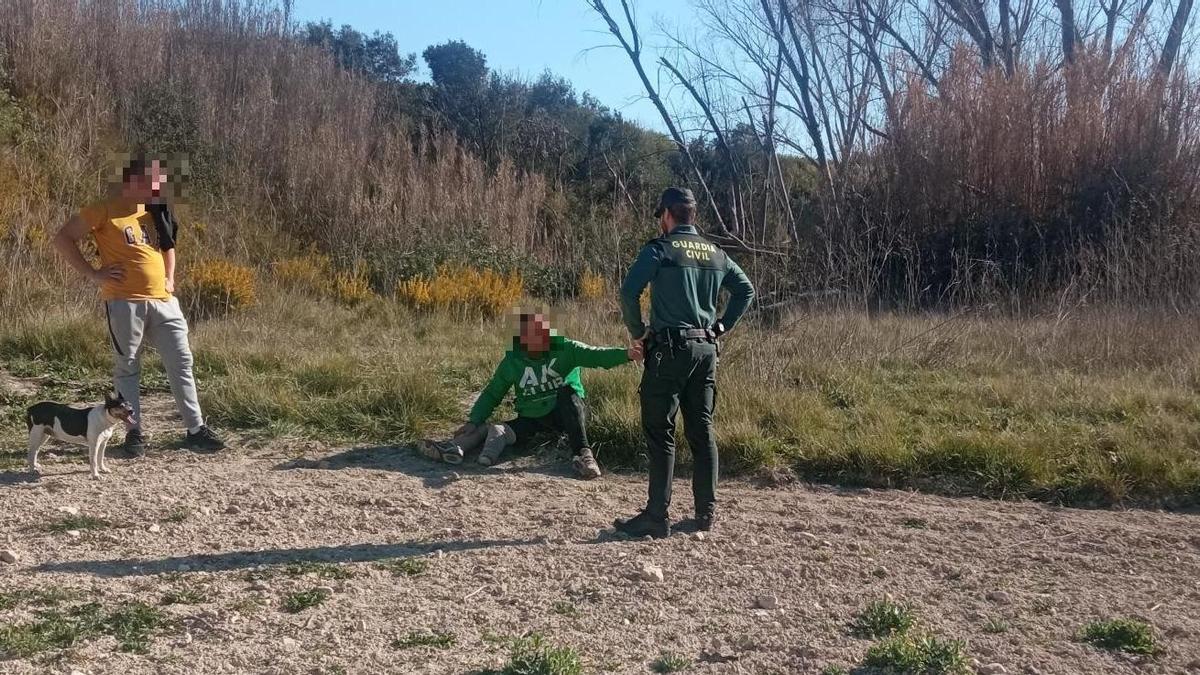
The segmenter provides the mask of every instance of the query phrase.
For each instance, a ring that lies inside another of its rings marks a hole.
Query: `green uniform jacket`
[[[623,321],[633,338],[640,338],[646,331],[640,307],[640,296],[647,284],[652,285],[650,328],[653,332],[669,329],[706,329],[715,327],[719,290],[724,287],[732,295],[720,320],[726,331],[732,329],[753,300],[754,292],[753,286],[741,268],[718,247],[702,237],[692,225],[678,225],[672,232],[647,243],[628,272],[620,291]]]
[[[580,378],[580,368],[612,368],[628,362],[627,350],[622,347],[606,348],[594,347],[559,336],[552,336],[549,351],[535,358],[519,346],[507,352],[469,413],[469,421],[476,424],[484,423],[511,389],[516,388],[515,408],[518,416],[536,418],[549,414],[555,405],[558,390],[564,386],[571,386],[582,399],[586,394]]]

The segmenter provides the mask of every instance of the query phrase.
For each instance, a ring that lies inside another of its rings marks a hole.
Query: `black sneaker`
[[[121,447],[126,456],[132,458],[139,458],[144,456],[146,451],[145,439],[139,427],[127,430]]]
[[[632,537],[639,537],[650,536],[654,538],[662,538],[670,536],[670,526],[667,518],[657,518],[651,515],[645,510],[633,517],[625,520],[618,519],[614,522],[614,526],[617,531]]]
[[[715,520],[715,509],[709,509],[693,517],[680,522],[673,528],[678,531],[688,533],[701,532],[699,531],[708,532],[712,530]]]
[[[201,427],[196,433],[188,432],[183,447],[196,451],[215,452],[226,448],[225,444],[217,434],[206,425]]]

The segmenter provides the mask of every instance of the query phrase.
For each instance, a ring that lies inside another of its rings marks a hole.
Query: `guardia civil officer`
[[[615,521],[617,530],[632,536],[666,537],[670,532],[669,517],[675,454],[675,423],[677,412],[682,409],[685,433],[694,458],[693,492],[696,517],[678,528],[711,530],[715,516],[718,463],[713,423],[719,350],[718,339],[735,325],[753,300],[754,288],[742,270],[724,251],[701,235],[695,225],[697,211],[695,198],[689,189],[672,187],[664,191],[655,213],[663,236],[646,243],[622,284],[620,294],[624,322],[634,340],[644,340],[644,370],[640,388],[641,418],[649,456],[649,499],[645,509],[632,518]],[[639,299],[648,283],[651,287],[650,325],[644,325]],[[731,296],[722,317],[717,316],[718,294],[723,287]]]

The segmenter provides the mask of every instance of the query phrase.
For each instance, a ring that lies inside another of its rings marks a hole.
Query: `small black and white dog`
[[[100,479],[100,472],[109,472],[105,461],[105,449],[117,423],[122,421],[129,429],[137,425],[132,406],[119,394],[106,394],[104,403],[88,408],[77,408],[53,402],[39,402],[28,409],[27,422],[29,433],[28,469],[30,473],[39,474],[42,466],[38,463],[38,453],[45,440],[52,438],[69,443],[88,446],[89,452],[89,464],[93,479]]]

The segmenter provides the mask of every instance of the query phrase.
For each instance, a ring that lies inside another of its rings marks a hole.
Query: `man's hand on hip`
[[[112,281],[119,282],[124,280],[125,276],[125,272],[123,268],[120,264],[111,264],[95,270],[89,275],[91,280],[98,285]]]

